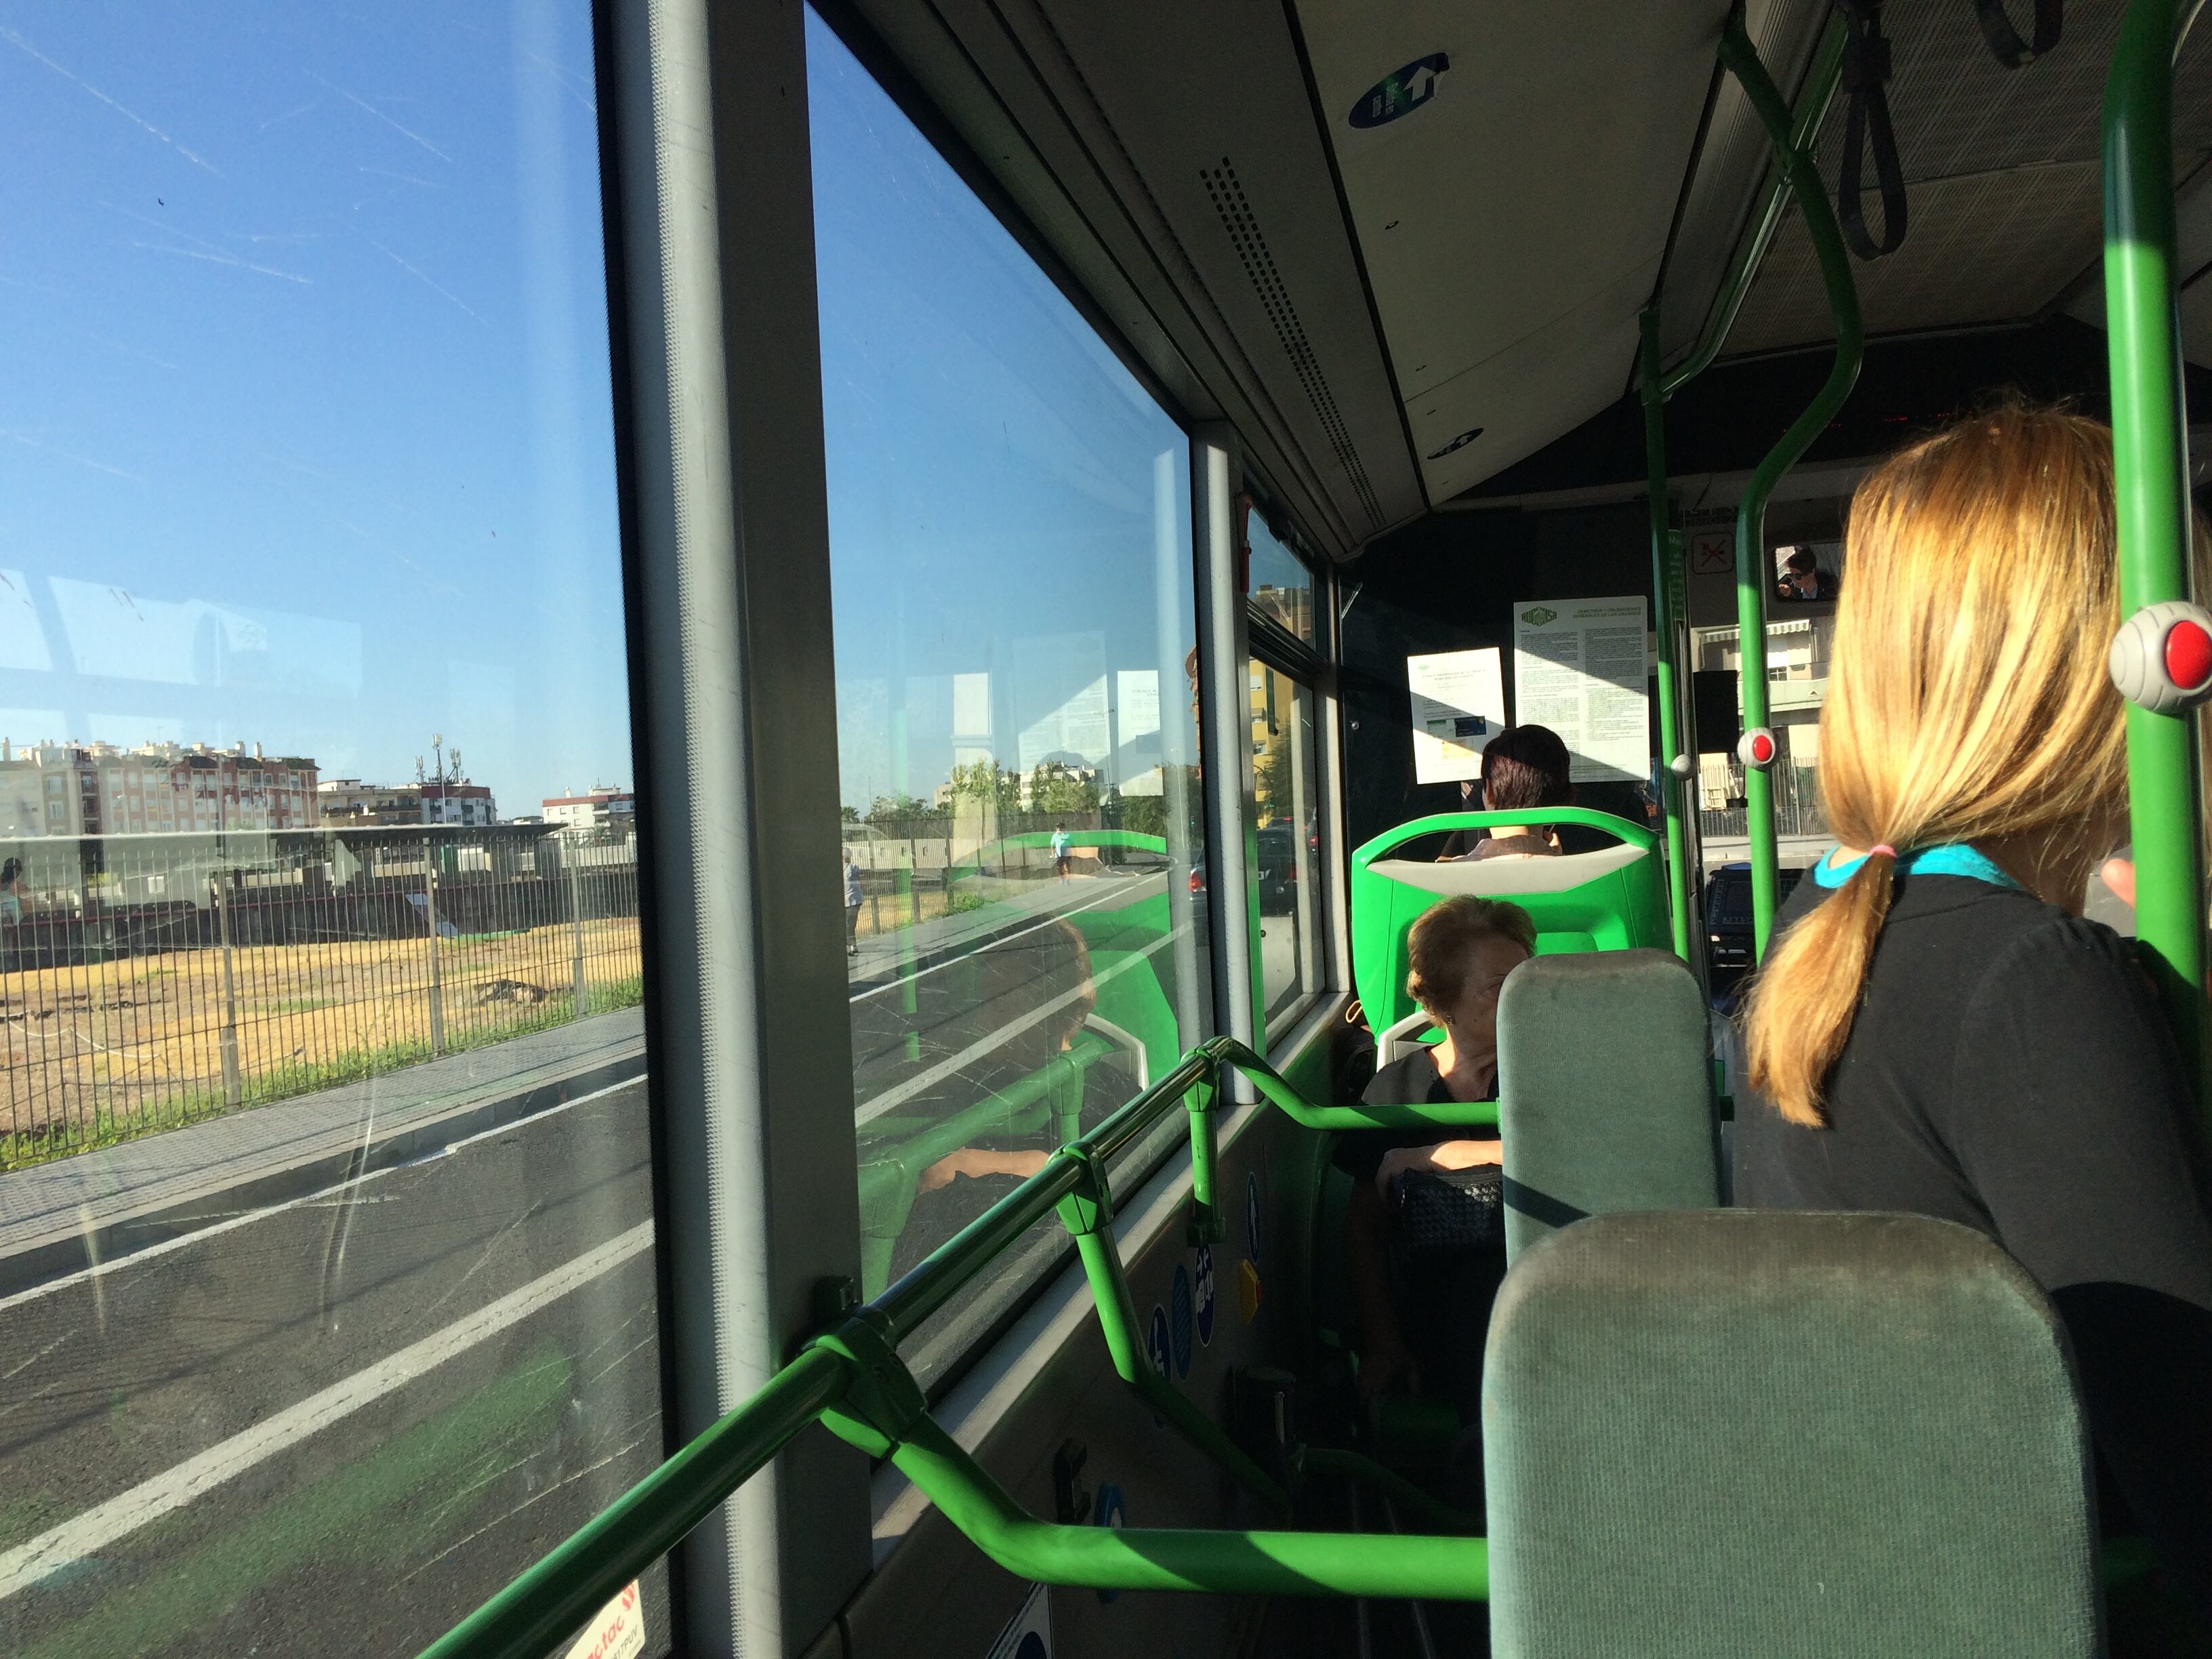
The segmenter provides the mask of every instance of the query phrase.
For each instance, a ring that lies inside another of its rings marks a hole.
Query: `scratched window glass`
[[[1196,714],[1188,436],[830,32],[810,14],[808,46],[861,1218],[864,1289],[872,1296],[1159,1075],[1212,1029]],[[992,1332],[1068,1246],[1057,1222],[1047,1222],[996,1261],[907,1349],[918,1376],[933,1383]],[[1173,1120],[1127,1161],[1137,1169],[1187,1128]]]
[[[586,3],[302,7],[286,0],[0,4],[0,1650],[15,1656],[415,1652],[635,1481],[661,1455],[635,853],[590,17]],[[636,1598],[653,1648],[667,1648],[666,1591],[657,1568]]]

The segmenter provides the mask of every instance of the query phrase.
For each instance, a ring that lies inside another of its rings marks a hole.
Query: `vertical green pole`
[[[1094,1161],[1081,1187],[1060,1203],[1059,1216],[1075,1241],[1098,1314],[1102,1334],[1117,1372],[1154,1413],[1254,1496],[1274,1509],[1288,1509],[1288,1495],[1205,1413],[1183,1396],[1153,1367],[1144,1345],[1141,1322],[1111,1226],[1111,1205],[1102,1162]]]
[[[1790,113],[1737,17],[1732,17],[1723,35],[1718,56],[1741,84],[1777,147],[1778,162],[1797,202],[1819,263],[1837,336],[1836,359],[1821,390],[1753,471],[1737,513],[1736,571],[1744,726],[1747,731],[1768,726],[1770,715],[1765,655],[1765,593],[1771,579],[1764,543],[1764,514],[1773,487],[1837,414],[1856,382],[1864,349],[1862,321],[1849,259],[1823,181],[1808,153],[1794,143]],[[1747,829],[1752,870],[1755,955],[1764,957],[1778,906],[1778,877],[1771,775],[1765,769],[1747,766]]]
[[[1669,532],[1664,414],[1659,336],[1660,309],[1655,302],[1641,314],[1640,378],[1644,406],[1652,556],[1652,577],[1661,750],[1657,777],[1665,822],[1673,944],[1676,954],[1686,962],[1692,961],[1692,891],[1685,822],[1685,781],[1674,769],[1674,763],[1683,752],[1675,649],[1678,629],[1670,561],[1679,569],[1679,558]]]
[[[1218,1146],[1218,1113],[1224,1091],[1218,1066],[1212,1066],[1185,1098],[1190,1121],[1194,1209],[1187,1239],[1194,1246],[1220,1242],[1227,1237],[1227,1228],[1218,1202],[1217,1186]]]
[[[2132,0],[2125,14],[2108,75],[2103,114],[2104,262],[2114,443],[2120,601],[2124,617],[2149,604],[2191,599],[2186,445],[2174,281],[2175,236],[2172,147],[2172,58],[2185,7],[2178,0]],[[2179,1042],[2205,1097],[2204,886],[2195,715],[2188,712],[2161,714],[2130,703],[2126,711],[2131,830],[2136,867],[2136,927]]]

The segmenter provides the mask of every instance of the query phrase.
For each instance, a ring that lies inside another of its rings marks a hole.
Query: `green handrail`
[[[2104,268],[2111,381],[2121,612],[2127,617],[2150,603],[2191,599],[2186,431],[2176,306],[2172,127],[2172,55],[2194,7],[2179,0],[2132,0],[2124,17],[2106,82],[2103,116]],[[2136,867],[2136,927],[2203,1104],[2212,1110],[2212,1090],[2206,1090],[2204,883],[2196,717],[2188,712],[2161,714],[2130,702],[2126,710],[2130,823]]]
[[[1121,1529],[1043,1522],[1027,1514],[935,1421],[896,1346],[954,1297],[997,1255],[1056,1210],[1074,1232],[1106,1323],[1117,1367],[1161,1416],[1256,1493],[1281,1507],[1288,1496],[1153,1370],[1136,1342],[1134,1306],[1112,1237],[1109,1163],[1174,1109],[1186,1109],[1206,1159],[1194,1158],[1194,1195],[1201,1215],[1215,1212],[1211,1145],[1224,1066],[1249,1076],[1264,1098],[1314,1127],[1358,1127],[1385,1121],[1444,1127],[1494,1120],[1494,1104],[1346,1109],[1315,1107],[1245,1043],[1214,1037],[954,1237],[884,1293],[811,1340],[755,1397],[717,1422],[426,1650],[422,1659],[536,1659],[606,1603],[817,1418],[848,1441],[890,1461],[999,1565],[1023,1576],[1096,1588],[1479,1600],[1487,1597],[1487,1542],[1479,1536],[1390,1536],[1224,1529]],[[1312,1452],[1309,1464],[1404,1497],[1403,1481],[1354,1453]],[[1428,1498],[1423,1512],[1446,1520],[1454,1513]]]
[[[1736,515],[1736,571],[1743,716],[1746,731],[1767,726],[1770,712],[1765,667],[1765,594],[1771,579],[1764,544],[1765,511],[1773,487],[1839,410],[1856,382],[1864,350],[1862,321],[1848,256],[1826,190],[1808,149],[1796,143],[1790,111],[1761,63],[1737,15],[1732,15],[1718,48],[1722,62],[1736,77],[1780,151],[1780,162],[1802,216],[1820,265],[1837,335],[1836,359],[1820,391],[1753,472]],[[1747,812],[1752,880],[1755,959],[1765,955],[1778,906],[1778,864],[1771,778],[1764,768],[1747,767]]]
[[[1675,586],[1670,575],[1680,568],[1668,524],[1664,401],[1711,364],[1724,343],[1780,223],[1793,184],[1788,157],[1810,150],[1840,82],[1849,29],[1840,14],[1832,19],[1805,79],[1760,219],[1735,260],[1692,355],[1672,372],[1662,372],[1660,335],[1663,289],[1656,291],[1640,319],[1639,387],[1644,407],[1653,559],[1653,585],[1662,756],[1659,782],[1666,822],[1672,939],[1677,956],[1694,964],[1697,944],[1692,925],[1697,873],[1689,868],[1687,781],[1672,772],[1686,723],[1676,649]],[[1757,56],[1746,36],[1741,47],[1754,64]],[[1741,35],[1740,20],[1731,20],[1729,29]]]
[[[1659,380],[1661,397],[1667,398],[1710,366],[1723,347],[1780,224],[1791,188],[1786,169],[1778,170],[1754,233],[1744,245],[1707,319],[1705,329],[1691,357]],[[1839,84],[1849,32],[1840,14],[1832,21],[1801,88],[1788,149],[1810,152]]]
[[[1657,780],[1665,823],[1670,921],[1674,953],[1686,963],[1693,962],[1694,939],[1691,925],[1693,899],[1686,820],[1686,778],[1674,770],[1674,762],[1684,754],[1676,647],[1675,572],[1680,569],[1668,524],[1663,392],[1660,371],[1659,307],[1656,301],[1641,313],[1639,363],[1644,417],[1656,653],[1656,673],[1661,734]]]

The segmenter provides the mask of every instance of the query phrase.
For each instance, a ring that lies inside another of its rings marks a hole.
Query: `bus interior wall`
[[[1462,499],[1481,509],[1437,511],[1374,541],[1342,573],[1341,591],[1351,597],[1341,626],[1347,830],[1353,846],[1417,815],[1461,809],[1458,786],[1415,781],[1407,656],[1496,646],[1506,654],[1507,720],[1516,720],[1510,670],[1512,606],[1524,599],[1647,594],[1650,583],[1648,511],[1640,495],[1607,504],[1546,507],[1524,498],[1559,492],[1636,485],[1645,475],[1642,408],[1632,386],[1612,406]],[[2100,419],[2110,412],[2103,332],[2065,315],[2020,326],[1873,343],[1852,395],[1801,465],[1873,460],[2002,392],[2068,404]],[[1668,465],[1678,498],[1702,476],[1749,471],[1808,401],[1829,368],[1826,347],[1716,367],[1680,391],[1668,406]],[[1769,545],[1841,537],[1848,494],[1772,503],[1765,520]],[[1728,626],[1735,621],[1732,581],[1690,582],[1691,625]],[[1580,803],[1643,821],[1641,794],[1632,784],[1586,785]],[[2192,425],[2212,420],[2212,370],[2184,366]]]

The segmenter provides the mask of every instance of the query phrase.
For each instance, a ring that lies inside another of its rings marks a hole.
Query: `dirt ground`
[[[447,1051],[510,1036],[574,1018],[577,929],[565,922],[504,935],[438,940],[425,938],[238,948],[227,954],[220,948],[190,949],[80,966],[0,971],[0,1168],[144,1129],[323,1087],[431,1057],[434,978]],[[587,921],[581,928],[587,1012],[635,1002],[642,962],[636,919]],[[236,1086],[227,1086],[226,1031],[234,1033]]]

